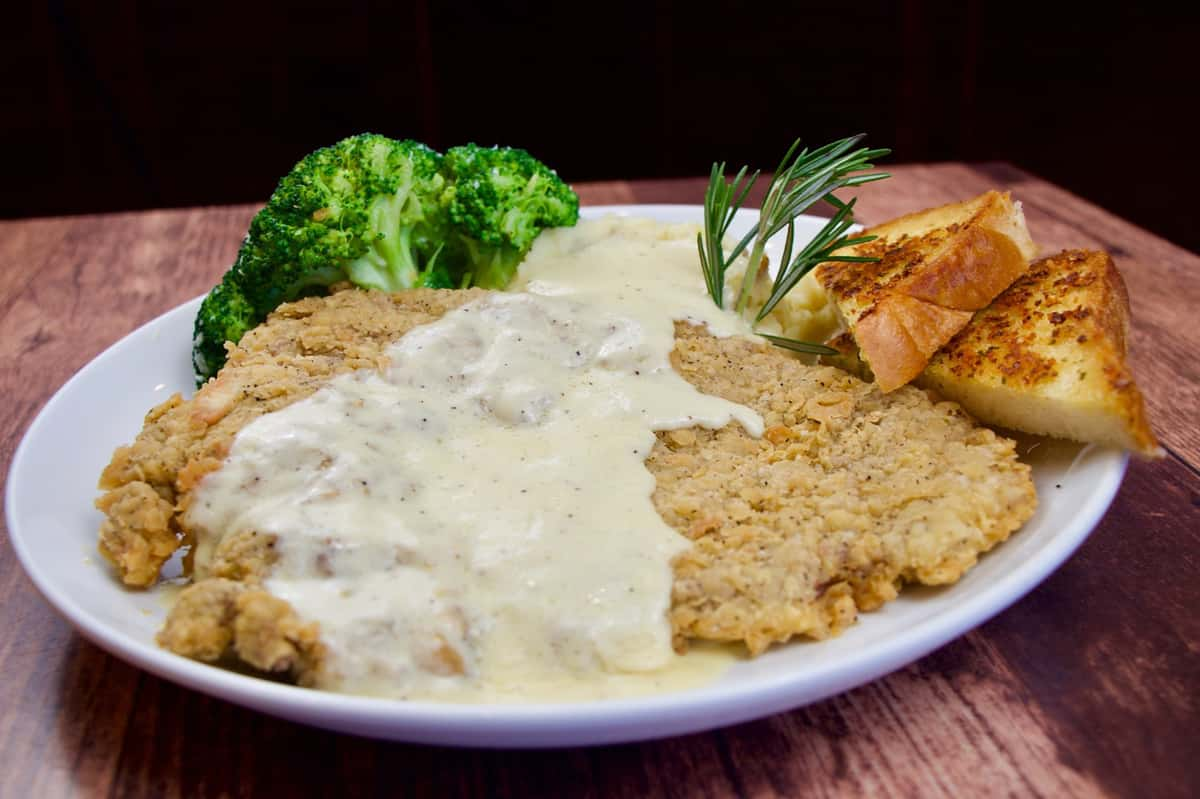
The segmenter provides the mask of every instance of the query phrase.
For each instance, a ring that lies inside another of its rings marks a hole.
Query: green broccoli
[[[448,180],[443,199],[455,232],[449,244],[452,261],[462,284],[501,289],[507,285],[538,234],[546,227],[574,225],[578,219],[579,203],[577,195],[554,171],[522,149],[495,147],[490,148],[469,144],[448,149],[443,162],[443,171]]]
[[[240,290],[231,280],[224,280],[210,292],[201,305],[195,324],[195,336],[193,344],[193,364],[198,384],[202,383],[223,364],[226,356],[224,341],[239,341],[243,335],[262,320]]]
[[[449,233],[449,218],[440,201],[447,182],[440,170],[443,157],[423,144],[409,140],[397,141],[373,133],[350,137],[306,156],[282,179],[266,206],[255,216],[235,262],[218,287],[204,301],[196,320],[193,352],[198,384],[215,375],[225,360],[224,342],[234,342],[283,302],[322,291],[332,283],[348,280],[361,287],[392,291],[420,286],[451,287],[455,282],[441,256]]]
[[[237,342],[281,303],[323,291],[333,283],[348,281],[363,288],[393,291],[411,288],[506,287],[539,232],[547,226],[574,225],[578,218],[578,196],[551,170],[524,150],[468,145],[451,149],[445,158],[421,143],[362,133],[308,155],[282,179],[265,207],[255,216],[232,268],[204,301],[196,318],[193,355],[198,385],[216,374],[226,359],[225,342]]]

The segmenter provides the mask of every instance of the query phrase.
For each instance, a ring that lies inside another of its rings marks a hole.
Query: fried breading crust
[[[248,583],[219,578],[208,578],[195,583],[182,591],[173,608],[169,621],[156,638],[160,645],[176,653],[208,662],[219,660],[230,652],[243,662],[263,672],[291,674],[303,685],[318,684],[324,654],[317,623],[303,623],[288,603]]]
[[[894,597],[904,580],[935,584],[955,581],[985,551],[1004,539],[1031,515],[1036,501],[1028,468],[1017,461],[1012,443],[974,425],[955,404],[935,403],[913,387],[882,395],[877,388],[831,367],[812,367],[756,340],[714,338],[702,329],[679,323],[673,364],[699,390],[750,406],[763,415],[768,429],[761,439],[753,439],[735,424],[718,431],[696,429],[662,432],[646,464],[657,480],[653,501],[666,522],[693,541],[693,548],[677,559],[671,621],[681,648],[689,637],[744,642],[753,654],[797,634],[825,638],[853,622],[859,610],[869,610]],[[350,291],[285,305],[230,352],[229,364],[190,402],[169,401],[153,412],[134,445],[118,451],[103,478],[106,530],[120,531],[126,556],[110,558],[129,585],[150,585],[165,557],[161,527],[171,529],[172,551],[187,535],[183,518],[194,485],[219,464],[236,432],[258,416],[306,397],[337,373],[383,365],[385,348],[399,336],[482,293],[422,290],[395,295]],[[197,563],[195,584],[183,592],[158,640],[174,652],[209,660],[233,653],[259,668],[285,671],[306,684],[320,683],[321,649],[284,601],[267,602],[260,585],[274,560],[274,536],[252,532],[227,538]],[[120,500],[132,491],[147,499],[155,514]],[[102,530],[102,548],[116,549]]]
[[[186,507],[188,491],[206,472],[219,467],[235,434],[255,418],[307,397],[335,375],[359,369],[384,366],[386,346],[412,328],[437,319],[448,310],[484,295],[480,290],[456,291],[416,290],[399,295],[346,290],[327,297],[309,298],[281,306],[263,325],[249,332],[238,346],[232,347],[226,367],[185,403],[177,394],[151,411],[133,445],[119,448],[100,478],[99,487],[106,492],[95,504],[108,516],[100,535],[100,551],[128,586],[145,587],[153,584],[162,566],[184,540],[178,517]],[[147,511],[132,500],[146,498]]]
[[[673,361],[675,369],[702,391],[750,406],[764,416],[766,435],[756,440],[735,424],[716,431],[700,429],[662,433],[646,464],[656,478],[654,502],[666,522],[693,541],[693,548],[677,559],[671,618],[679,644],[689,637],[744,642],[753,655],[797,634],[825,639],[854,621],[859,610],[871,610],[894,598],[904,581],[935,585],[955,582],[986,551],[1005,539],[1031,516],[1037,504],[1029,467],[1017,461],[1014,443],[978,426],[954,403],[934,403],[918,389],[906,387],[885,395],[875,387],[833,367],[811,367],[751,340],[714,338],[700,330],[679,323]]]

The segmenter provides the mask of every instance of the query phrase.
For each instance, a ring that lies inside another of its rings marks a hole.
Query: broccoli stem
[[[511,246],[482,244],[472,239],[463,237],[462,243],[473,267],[469,275],[469,285],[487,289],[503,289],[509,284],[524,253]]]
[[[413,253],[412,224],[400,222],[406,211],[405,206],[410,200],[410,184],[400,187],[395,194],[377,198],[372,204],[370,211],[370,225],[378,233],[365,254],[348,265],[347,270],[350,279],[358,286],[392,292],[410,288],[418,283],[421,271]]]

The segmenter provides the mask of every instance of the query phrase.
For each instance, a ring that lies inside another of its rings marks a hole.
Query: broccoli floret
[[[445,155],[443,170],[447,177],[444,201],[455,233],[449,245],[462,283],[487,288],[504,288],[515,274],[516,268],[541,230],[547,227],[574,225],[578,219],[579,200],[576,194],[554,171],[523,149],[480,146],[469,144],[451,149]]]
[[[254,309],[237,286],[230,281],[223,281],[211,291],[202,304],[196,319],[193,347],[193,365],[199,382],[203,382],[198,376],[215,374],[226,357],[225,342],[238,340],[259,322]]]
[[[213,376],[225,362],[225,341],[234,342],[282,303],[323,291],[331,284],[345,280],[363,288],[395,291],[409,288],[506,287],[539,232],[548,226],[574,225],[578,218],[578,196],[551,170],[524,150],[512,148],[485,148],[472,144],[452,149],[445,158],[423,144],[409,140],[400,141],[364,133],[308,155],[282,179],[265,207],[255,216],[235,262],[218,287],[204,301],[196,321],[193,353],[198,384]]]
[[[199,384],[215,374],[225,360],[223,341],[237,342],[245,331],[262,321],[278,304],[320,291],[334,282],[348,280],[361,287],[393,291],[419,286],[450,287],[455,283],[443,252],[451,226],[441,199],[447,181],[440,170],[442,156],[419,142],[399,141],[375,134],[361,134],[316,151],[303,159],[282,179],[266,206],[255,216],[233,267],[204,302],[196,321],[194,355]]]

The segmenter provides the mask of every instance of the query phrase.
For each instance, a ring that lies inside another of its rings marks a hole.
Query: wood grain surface
[[[88,644],[49,608],[23,574],[3,530],[0,557],[0,797],[119,796],[467,795],[472,796],[1200,796],[1200,497],[1200,326],[1191,318],[1200,304],[1200,259],[1008,164],[936,164],[894,168],[894,178],[863,190],[859,215],[866,223],[999,186],[1023,201],[1034,236],[1046,251],[1074,245],[1111,251],[1128,284],[1134,309],[1134,367],[1169,457],[1155,462],[1136,461],[1106,518],[1077,554],[1030,595],[982,627],[884,679],[803,709],[713,732],[641,744],[555,751],[458,750],[378,742],[311,729],[248,711],[152,677]],[[105,347],[151,318],[212,286],[230,262],[255,207],[228,207],[1,222],[0,231],[0,468],[5,474],[18,441],[38,410],[64,381]],[[700,201],[704,180],[590,183],[578,188],[586,204]]]

